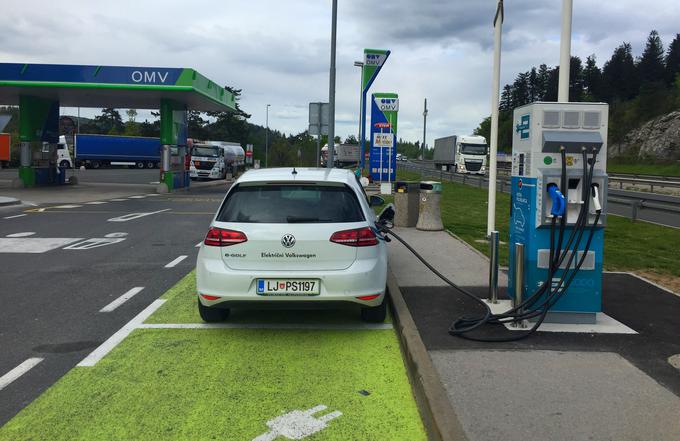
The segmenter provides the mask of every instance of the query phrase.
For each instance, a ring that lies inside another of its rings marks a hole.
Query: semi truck
[[[487,166],[487,161],[488,147],[486,139],[482,136],[463,136],[453,135],[447,137],[435,139],[434,158],[435,167],[447,171],[454,171],[458,173],[473,174],[485,174]]]
[[[360,161],[360,146],[355,144],[335,144],[334,155],[334,167],[343,167],[355,165]],[[323,167],[327,163],[328,157],[328,143],[321,148],[321,164]]]
[[[158,168],[160,161],[160,138],[103,135],[87,134],[77,134],[74,141],[75,161],[77,166],[83,165],[88,168],[97,169],[104,166],[115,165],[124,165],[133,166],[139,169],[148,168]]]
[[[223,179],[226,177],[225,156],[225,151],[221,146],[201,143],[194,143],[191,149],[190,178],[194,180],[201,178],[208,179]]]

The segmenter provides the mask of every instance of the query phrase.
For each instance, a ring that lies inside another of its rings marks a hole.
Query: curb
[[[14,198],[0,196],[0,207],[2,207],[18,205],[22,204],[22,201]]]
[[[388,279],[387,283],[397,331],[405,358],[405,361],[415,396],[429,439],[440,441],[462,441],[467,439],[459,419],[450,402],[448,396],[431,360],[392,272],[388,267]]]

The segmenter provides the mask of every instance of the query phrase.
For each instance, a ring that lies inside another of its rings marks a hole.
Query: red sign
[[[246,151],[245,154],[246,157],[252,157],[253,153],[252,151]]]
[[[374,124],[374,127],[379,128],[391,128],[391,124],[388,122],[379,122]]]

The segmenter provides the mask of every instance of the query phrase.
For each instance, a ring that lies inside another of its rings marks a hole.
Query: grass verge
[[[651,271],[658,274],[680,277],[680,265],[678,265],[678,244],[680,244],[680,230],[643,222],[635,222],[621,217],[610,215],[607,219],[607,225],[605,230],[604,265],[606,270],[615,271]],[[444,182],[441,207],[442,220],[446,228],[453,232],[469,244],[488,256],[488,243],[484,241],[486,233],[488,190],[455,183]],[[507,243],[501,245],[499,252],[500,265],[508,265],[509,216],[510,198],[508,194],[497,193],[496,224],[500,234],[500,240]],[[419,174],[399,172],[399,179],[420,180]]]
[[[680,164],[644,164],[632,162],[621,162],[614,160],[609,160],[607,166],[607,171],[610,173],[621,173],[647,175],[673,176],[680,177]]]

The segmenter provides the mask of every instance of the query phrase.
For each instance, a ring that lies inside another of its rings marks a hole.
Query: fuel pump
[[[537,311],[545,307],[544,320],[571,323],[593,323],[602,305],[602,284],[603,248],[607,187],[606,167],[608,106],[601,103],[535,103],[515,109],[514,114],[513,157],[511,182],[510,265],[508,292],[515,299],[525,299],[523,305],[526,311]],[[515,244],[524,244],[524,275],[514,273]],[[520,284],[515,284],[515,278],[524,276]],[[515,292],[515,286],[522,286],[522,293]]]

